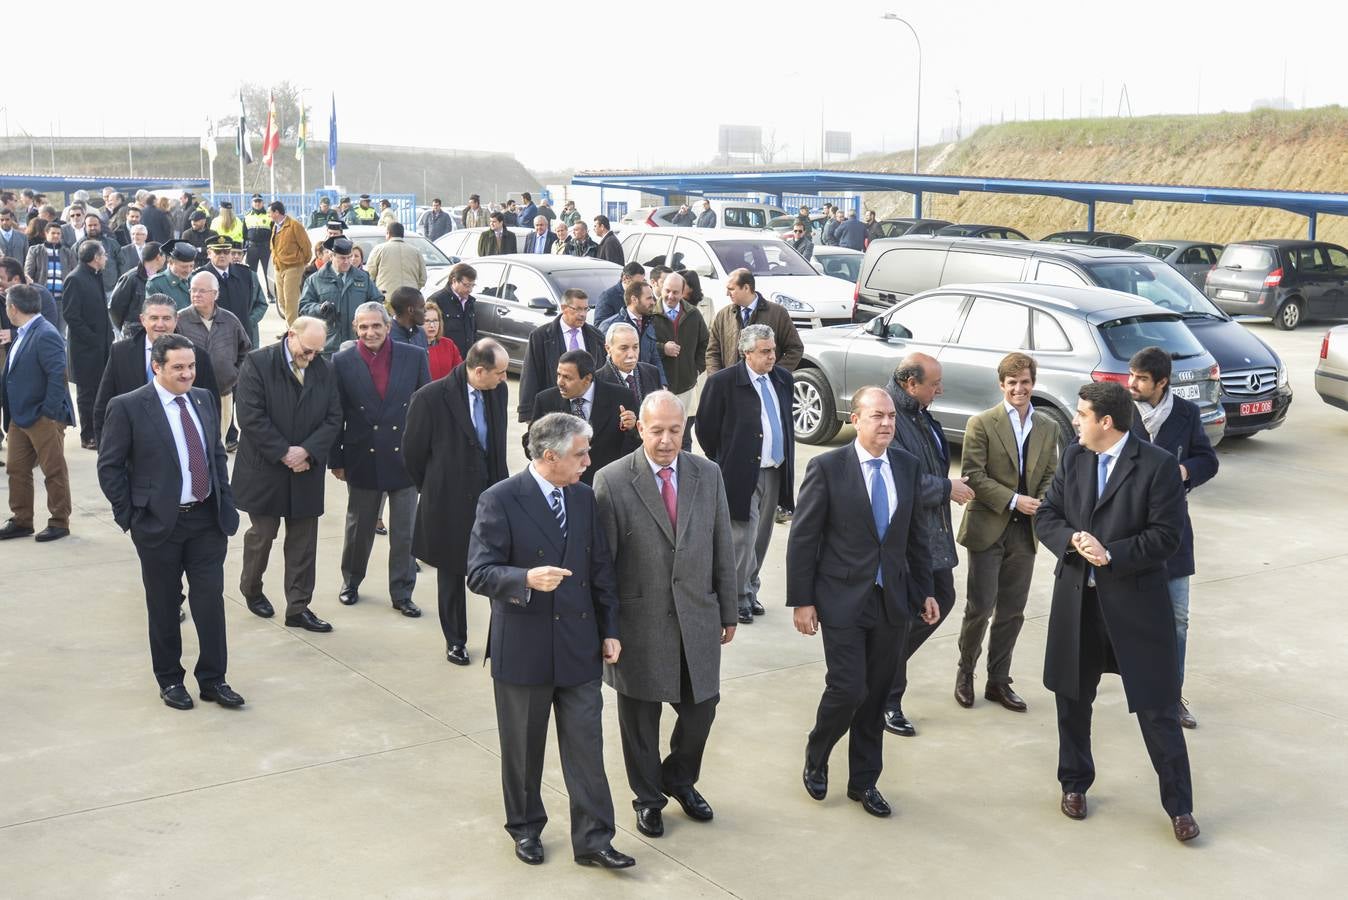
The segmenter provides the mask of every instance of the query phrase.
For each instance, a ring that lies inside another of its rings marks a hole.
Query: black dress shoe
[[[423,615],[420,609],[410,598],[393,602],[393,608],[401,612],[404,616],[414,618]]]
[[[540,839],[536,837],[528,837],[517,841],[515,847],[515,853],[518,859],[529,865],[541,865],[544,861],[544,850]]]
[[[269,600],[265,595],[260,594],[254,598],[245,597],[247,608],[256,615],[263,618],[270,618],[274,616],[274,608]]]
[[[990,684],[985,685],[985,699],[999,703],[1006,709],[1017,712],[1024,712],[1028,709],[1026,704],[1012,689],[1009,684]]]
[[[34,531],[31,527],[19,526],[11,518],[0,530],[0,540],[5,540],[23,537],[27,537],[33,535]]]
[[[915,729],[911,722],[904,716],[901,710],[884,712],[884,729],[899,736],[912,737],[916,735]]]
[[[344,584],[340,590],[338,599],[341,604],[350,606],[358,602],[359,596],[357,586],[348,584]]]
[[[388,532],[387,528],[383,522],[377,522],[374,530],[376,535],[386,536]]]
[[[234,440],[226,443],[225,448],[227,452],[232,454],[236,452],[238,448],[238,441]]]
[[[97,443],[91,438],[89,439],[81,439],[81,445],[82,449],[91,450],[97,450]]]
[[[828,773],[827,766],[820,768],[813,768],[807,761],[803,773],[803,782],[809,796],[814,800],[821,801],[826,798],[828,787]]]
[[[752,599],[750,607],[753,616],[760,616],[765,614],[765,608],[756,599]]]
[[[973,673],[957,673],[954,694],[955,699],[961,707],[970,708],[974,705],[973,680]]]
[[[687,786],[665,791],[664,793],[676,801],[688,817],[696,821],[711,821],[714,815],[713,810],[702,795],[694,787]]]
[[[846,796],[851,800],[860,802],[866,812],[877,817],[890,817],[892,809],[880,792],[874,786],[861,791],[856,791],[849,788]]]
[[[180,606],[178,614],[178,619],[179,623],[185,622],[187,617],[186,610]]]
[[[1178,709],[1178,718],[1181,726],[1186,729],[1195,729],[1198,724],[1195,718],[1187,706],[1187,702],[1182,697]]]
[[[447,661],[453,664],[461,666],[469,666],[470,660],[465,647],[460,645],[452,645],[447,648],[446,657]]]
[[[610,846],[592,853],[584,854],[575,857],[575,862],[581,865],[594,866],[611,869],[618,869],[627,868],[635,865],[635,860],[631,857],[618,851]]]
[[[232,708],[237,708],[244,705],[245,700],[224,681],[208,687],[201,687],[200,696],[202,700],[218,703],[221,707]]]
[[[649,837],[659,837],[664,834],[663,817],[660,809],[650,808],[644,808],[636,810],[636,822],[639,832]]]
[[[34,538],[36,542],[51,542],[68,536],[70,532],[68,528],[50,526],[36,534]]]
[[[754,620],[753,614],[750,608],[745,608],[738,611],[737,619],[740,624],[752,624]]]
[[[331,624],[319,618],[309,610],[305,609],[297,615],[287,615],[285,619],[285,625],[289,627],[299,627],[312,632],[327,633],[333,630]]]
[[[194,702],[183,684],[174,684],[161,689],[160,695],[165,705],[175,709],[186,710],[193,708]]]

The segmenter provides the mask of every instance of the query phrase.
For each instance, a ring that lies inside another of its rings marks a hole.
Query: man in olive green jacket
[[[1014,646],[1023,623],[1036,549],[1033,518],[1050,485],[1057,466],[1060,437],[1058,424],[1042,412],[1035,412],[1031,399],[1038,368],[1033,358],[1016,351],[1004,357],[997,370],[1004,401],[970,419],[963,443],[961,473],[974,493],[961,522],[957,541],[968,549],[969,568],[965,612],[959,640],[960,658],[955,689],[956,702],[967,708],[974,704],[973,675],[988,622],[992,619],[985,698],[1022,713],[1027,705],[1011,688],[1010,664]]]

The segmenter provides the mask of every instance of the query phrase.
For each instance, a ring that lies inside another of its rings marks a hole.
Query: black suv
[[[1129,293],[1180,314],[1191,332],[1216,361],[1221,371],[1221,404],[1226,416],[1226,436],[1241,437],[1282,425],[1293,397],[1285,365],[1267,344],[1220,310],[1171,265],[1148,254],[1075,244],[935,237],[873,240],[866,250],[857,284],[857,320],[864,321],[916,293],[950,283],[1031,282],[1072,285],[1091,285]]]
[[[1228,314],[1270,317],[1277,328],[1290,331],[1307,319],[1348,317],[1348,250],[1335,244],[1306,240],[1259,240],[1234,243],[1226,246],[1216,266],[1208,275],[1205,287],[1206,296]]]

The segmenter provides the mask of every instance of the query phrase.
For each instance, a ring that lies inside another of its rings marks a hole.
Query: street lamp
[[[893,13],[887,13],[882,16],[883,20],[895,21],[905,25],[913,35],[917,48],[917,74],[915,120],[915,132],[913,154],[913,174],[919,174],[918,159],[920,141],[920,109],[921,87],[921,73],[922,69],[920,40],[914,27],[908,21]]]

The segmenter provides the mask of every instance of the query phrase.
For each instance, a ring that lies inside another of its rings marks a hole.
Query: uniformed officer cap
[[[334,216],[328,219],[325,224],[328,229],[331,230],[345,231],[348,226],[342,219]]]
[[[232,250],[234,245],[232,240],[225,236],[219,236],[207,245],[207,249],[213,252],[217,251],[224,252],[228,252]]]
[[[170,257],[179,261],[188,262],[196,261],[197,251],[195,247],[187,241],[177,240],[165,241],[161,246],[162,250]]]
[[[230,238],[231,251],[243,251],[243,246],[241,242],[237,240]]]
[[[339,203],[351,203],[351,200],[349,196],[345,196],[340,199]]]
[[[341,256],[346,256],[351,254],[353,250],[353,245],[350,240],[339,236],[335,236],[329,238],[323,242],[322,246],[334,254]]]
[[[256,193],[252,195],[252,201],[259,201],[264,199],[261,194]]]
[[[207,219],[207,214],[203,211],[198,209],[190,214],[189,221],[203,221]]]
[[[360,200],[367,200],[371,199],[369,194],[361,194],[359,197]]]

